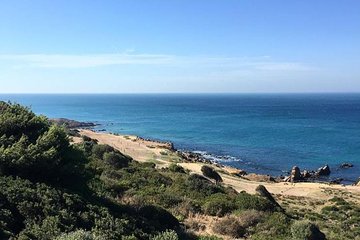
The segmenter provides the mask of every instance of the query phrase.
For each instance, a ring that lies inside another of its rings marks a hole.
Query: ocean
[[[197,151],[214,160],[252,172],[274,175],[285,175],[295,164],[302,169],[314,170],[326,164],[330,166],[332,172],[330,178],[334,179],[340,177],[345,179],[345,183],[353,182],[360,177],[360,94],[111,94],[107,95],[97,94],[90,95],[80,94],[33,95],[29,94],[0,94],[0,100],[11,101],[29,106],[35,113],[45,115],[51,118],[63,117],[80,121],[89,121],[101,124],[98,129],[104,129],[109,132],[138,135],[147,138],[173,142],[177,149]],[[341,169],[340,165],[345,162],[354,164],[353,168]]]

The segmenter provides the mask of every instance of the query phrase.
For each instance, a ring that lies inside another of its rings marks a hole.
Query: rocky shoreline
[[[65,118],[53,118],[55,119],[50,119],[51,122],[55,124],[64,126],[72,130],[72,129],[83,128],[87,129],[91,129],[95,127],[101,125],[91,122],[83,122],[69,119]]]
[[[172,142],[168,141],[164,141],[147,138],[136,136],[136,139],[145,141],[163,144],[165,149],[176,153],[186,162],[210,164],[220,168],[232,168],[232,175],[243,178],[249,180],[261,181],[268,182],[289,182],[293,183],[300,182],[322,182],[332,184],[342,184],[343,178],[339,178],[330,180],[322,179],[328,176],[331,174],[330,166],[326,165],[315,170],[307,171],[309,170],[304,170],[301,172],[299,167],[295,166],[289,171],[289,175],[285,176],[275,176],[253,173],[249,173],[244,170],[230,166],[227,166],[216,161],[211,160],[205,157],[200,153],[184,150],[177,150]],[[91,129],[94,131],[102,132],[107,130],[104,129],[100,130],[94,130],[93,128],[100,125],[95,123],[89,122],[81,122],[64,118],[60,118],[56,119],[51,119],[51,121],[57,124],[64,125],[71,130],[80,129]],[[338,167],[345,169],[354,167],[352,163],[343,163]],[[359,179],[351,185],[355,185],[360,186],[360,176]]]
[[[244,170],[232,167],[230,167],[238,170],[233,172],[233,175],[247,179],[252,180],[256,175],[256,180],[260,179],[266,179],[263,181],[274,182],[293,182],[291,183],[300,182],[323,182],[333,184],[340,184],[345,179],[341,178],[326,181],[322,178],[330,175],[331,173],[330,167],[328,165],[324,165],[324,166],[312,171],[305,170],[301,172],[299,167],[295,166],[290,170],[288,176],[277,176],[265,175],[253,173],[248,173]],[[214,161],[212,161],[204,157],[202,154],[189,151],[177,151],[180,156],[184,159],[189,162],[196,162],[208,164],[213,164],[220,168],[229,167]],[[353,167],[353,164],[349,163],[344,163],[340,165],[340,168],[349,168]],[[352,185],[360,185],[360,177],[359,180]]]

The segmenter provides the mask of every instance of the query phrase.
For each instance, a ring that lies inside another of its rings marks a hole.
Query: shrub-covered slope
[[[218,237],[233,238],[245,237],[255,239],[291,239],[303,229],[319,230],[310,223],[295,224],[292,231],[290,226],[295,222],[275,204],[267,199],[243,192],[239,193],[220,184],[215,184],[203,176],[188,173],[179,166],[173,165],[165,169],[158,169],[151,163],[139,163],[109,146],[100,144],[89,138],[78,144],[70,144],[66,131],[61,126],[53,125],[44,116],[37,116],[28,109],[16,104],[0,102],[0,239],[156,239],[218,239]],[[204,226],[190,221],[194,215],[215,220],[214,224],[204,227],[217,236],[199,236]]]

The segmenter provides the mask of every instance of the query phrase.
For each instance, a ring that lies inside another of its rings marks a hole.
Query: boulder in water
[[[340,168],[346,169],[349,168],[353,167],[354,165],[350,163],[342,163],[340,166]]]
[[[326,176],[330,175],[331,171],[330,172],[330,167],[327,165],[326,165],[322,167],[317,170],[316,174],[319,176]]]

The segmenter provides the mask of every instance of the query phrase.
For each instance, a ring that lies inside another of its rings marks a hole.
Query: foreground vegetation
[[[216,174],[209,169],[204,169],[205,175],[216,180],[217,185],[206,177],[194,174],[190,174],[179,165],[173,164],[167,168],[157,169],[154,163],[140,163],[107,145],[102,145],[87,137],[79,144],[70,144],[67,130],[60,126],[51,124],[44,116],[37,116],[28,109],[16,104],[0,102],[0,239],[164,239],[219,239],[223,238],[278,239],[324,239],[324,235],[311,221],[318,221],[319,216],[286,212],[271,198],[248,194],[244,192],[238,193],[232,189],[222,185]],[[350,207],[338,199],[333,201],[334,205],[322,211],[329,215],[337,208],[345,213],[339,217],[346,219],[347,214],[358,212],[360,208]],[[355,236],[360,232],[352,227],[357,226],[358,219],[352,219],[347,237]],[[339,232],[333,231],[331,235],[332,239],[342,239]]]

